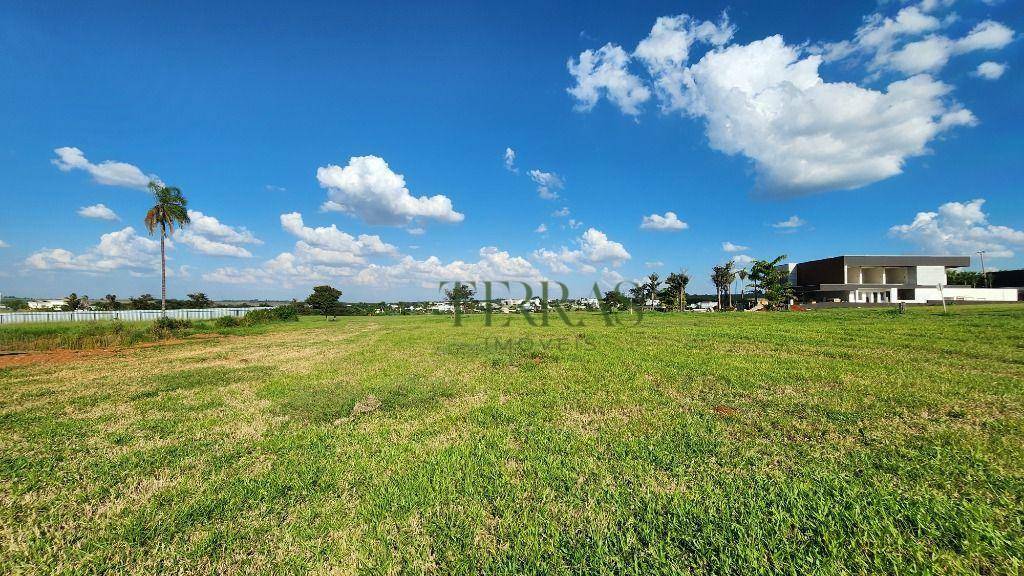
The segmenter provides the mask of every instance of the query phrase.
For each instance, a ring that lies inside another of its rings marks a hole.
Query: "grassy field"
[[[178,338],[210,333],[225,335],[239,335],[265,332],[272,321],[266,320],[246,325],[241,318],[227,318],[238,325],[224,326],[213,320],[189,322],[187,327],[166,331],[155,330],[153,321],[126,322],[114,320],[79,322],[28,323],[0,326],[0,352],[54,350],[85,350],[129,346],[136,344],[156,342],[163,339]]]
[[[218,335],[0,369],[0,573],[507,573],[651,574],[666,573],[1021,573],[1024,564],[1024,306],[963,306],[941,316],[941,309],[816,311],[807,313],[648,315],[639,325],[605,326],[598,315],[585,315],[586,327],[483,327],[479,316],[457,329],[447,317],[350,317],[331,322],[311,317],[244,335]]]

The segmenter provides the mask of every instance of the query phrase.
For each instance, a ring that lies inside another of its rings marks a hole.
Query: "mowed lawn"
[[[841,310],[798,313],[648,314],[641,323],[605,327],[600,315],[575,315],[587,326],[483,326],[479,315],[454,328],[448,316],[310,318],[244,336],[205,337],[0,369],[0,573],[407,573],[468,574],[853,573],[1020,574],[1024,564],[1024,305],[910,309],[904,316],[889,310]]]

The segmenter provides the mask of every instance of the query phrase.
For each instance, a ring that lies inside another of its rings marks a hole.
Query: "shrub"
[[[271,310],[251,310],[246,315],[241,318],[241,325],[251,326],[270,322],[276,319]]]
[[[157,319],[153,324],[151,329],[158,338],[162,338],[172,336],[177,332],[183,331],[192,327],[192,321],[181,319],[176,319],[164,316]]]
[[[221,328],[232,327],[236,327],[241,326],[241,322],[239,318],[234,316],[225,316],[216,318],[214,323],[216,327]]]
[[[298,321],[301,312],[299,304],[294,303],[276,307],[271,311],[277,320],[284,321]]]

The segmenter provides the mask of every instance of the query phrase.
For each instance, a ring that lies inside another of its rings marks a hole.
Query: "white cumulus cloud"
[[[619,46],[610,43],[596,50],[587,50],[581,53],[576,61],[570,59],[567,64],[569,72],[576,80],[576,85],[567,90],[577,101],[576,108],[581,111],[591,111],[603,94],[626,114],[635,115],[640,113],[639,106],[650,99],[651,93],[642,80],[628,71],[630,56]]]
[[[987,256],[997,258],[1013,258],[1015,248],[1024,247],[1024,231],[1001,225],[994,225],[989,223],[987,214],[983,211],[984,199],[976,199],[966,202],[949,202],[941,205],[937,211],[919,212],[911,223],[892,226],[889,234],[916,244],[925,251],[938,254],[955,254],[972,255],[979,250],[985,250]]]
[[[119,220],[119,218],[113,210],[101,203],[96,204],[79,208],[77,212],[81,217],[106,220]]]
[[[363,234],[356,237],[338,229],[335,225],[313,228],[305,225],[301,214],[296,212],[281,215],[280,220],[283,229],[299,239],[295,245],[295,253],[302,261],[336,265],[340,264],[349,265],[366,263],[366,257],[378,255],[395,256],[399,253],[396,247],[383,241],[379,236]]]
[[[653,214],[643,217],[640,229],[662,231],[674,231],[683,230],[688,228],[688,224],[678,219],[677,215],[671,211],[667,211],[664,216],[657,214]]]
[[[311,285],[316,282],[335,281],[354,278],[372,257],[397,258],[401,256],[395,246],[385,242],[379,236],[363,234],[354,236],[339,229],[334,225],[323,227],[311,227],[306,225],[300,212],[294,212],[280,215],[281,228],[297,238],[292,252],[283,252],[259,266],[242,268],[222,267],[203,275],[206,281],[228,284],[253,284],[278,285],[289,288]]]
[[[772,226],[777,229],[788,230],[795,230],[807,224],[805,220],[794,214],[785,220],[774,223]]]
[[[25,263],[28,267],[38,270],[66,270],[99,273],[121,269],[153,271],[159,268],[159,242],[155,240],[138,235],[133,227],[129,226],[121,230],[104,234],[97,245],[84,252],[77,254],[69,250],[61,248],[49,249],[45,248],[35,252],[26,258]]]
[[[908,43],[898,50],[886,56],[883,64],[906,74],[916,74],[924,72],[934,73],[943,68],[953,56],[979,50],[996,50],[1004,47],[1012,41],[1014,34],[1012,30],[1000,23],[993,21],[984,21],[976,26],[965,36],[959,39],[951,39],[945,36],[935,35],[913,42]]]
[[[729,241],[727,241],[722,243],[722,249],[723,251],[732,253],[737,252],[742,252],[750,249],[749,247],[735,244]]]
[[[76,147],[61,147],[54,150],[57,157],[50,161],[61,171],[83,170],[90,174],[96,182],[100,184],[146,190],[150,181],[160,181],[156,175],[143,173],[139,168],[131,164],[117,161],[108,160],[95,164],[89,161],[85,156],[82,150]]]
[[[405,256],[395,264],[389,265],[371,264],[358,272],[353,280],[359,284],[385,287],[404,284],[417,284],[423,288],[436,289],[440,281],[467,281],[540,280],[544,277],[529,261],[521,257],[511,255],[507,252],[495,247],[483,247],[478,251],[479,259],[473,262],[457,260],[445,263],[435,256],[420,261],[410,256]]]
[[[534,182],[538,185],[537,191],[540,198],[548,200],[559,199],[558,191],[564,189],[564,181],[561,176],[555,173],[545,172],[537,169],[529,170],[529,175]]]
[[[397,225],[407,225],[414,219],[435,220],[445,222],[462,222],[464,215],[454,210],[452,201],[444,195],[414,197],[406,186],[405,177],[392,171],[383,158],[372,156],[351,157],[346,167],[331,165],[318,168],[317,177],[321,187],[328,189],[329,200],[321,207],[325,210],[350,213],[370,224]]]
[[[947,20],[930,13],[946,6],[942,1],[928,1],[902,9],[895,18],[870,17],[852,42],[813,48],[787,43],[778,34],[745,44],[731,43],[734,28],[724,17],[720,23],[702,22],[685,15],[660,18],[632,55],[642,61],[663,110],[703,120],[710,147],[730,155],[742,155],[753,162],[762,191],[775,196],[795,196],[825,191],[857,188],[901,174],[908,159],[929,153],[928,143],[954,127],[976,125],[976,117],[950,98],[952,87],[924,73],[893,81],[881,89],[867,88],[851,82],[829,82],[818,73],[822,60],[866,53],[883,54],[878,65],[890,66],[896,53],[908,42],[946,26]],[[1000,23],[985,21],[958,40],[952,40],[952,53],[1002,46],[1014,33]],[[578,73],[572,72],[578,83],[571,91],[581,110],[590,110],[599,98],[606,96],[626,114],[636,115],[641,99],[616,97],[600,83],[581,83]],[[644,80],[629,71],[631,56],[615,46],[616,78],[630,77],[629,83],[644,87]],[[904,57],[907,68],[922,66],[925,59],[936,60],[934,46],[913,47]],[[696,63],[689,63],[696,44],[708,47]],[[595,59],[597,54],[587,50],[579,66]]]
[[[987,61],[978,65],[975,71],[975,75],[986,80],[996,80],[1002,77],[1008,67],[1005,63],[999,63],[991,61]]]
[[[632,258],[629,253],[621,243],[609,239],[605,233],[593,228],[588,228],[575,242],[577,247],[572,249],[564,246],[556,250],[540,249],[533,252],[532,258],[546,267],[554,273],[566,274],[575,269],[580,272],[590,273],[596,270],[595,266],[605,264],[615,267]]]
[[[251,252],[242,245],[248,244],[258,245],[263,243],[253,233],[243,227],[235,227],[224,224],[215,217],[205,214],[200,211],[189,209],[188,214],[191,223],[175,235],[176,239],[183,244],[188,246],[197,252],[205,255],[247,258],[252,256]]]

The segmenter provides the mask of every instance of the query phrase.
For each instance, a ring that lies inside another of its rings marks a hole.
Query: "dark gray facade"
[[[874,256],[844,255],[830,258],[798,263],[791,271],[791,279],[798,299],[824,301],[838,300],[847,301],[861,293],[867,292],[879,301],[915,300],[915,289],[922,288],[934,289],[937,283],[945,283],[945,269],[971,266],[970,256]]]

